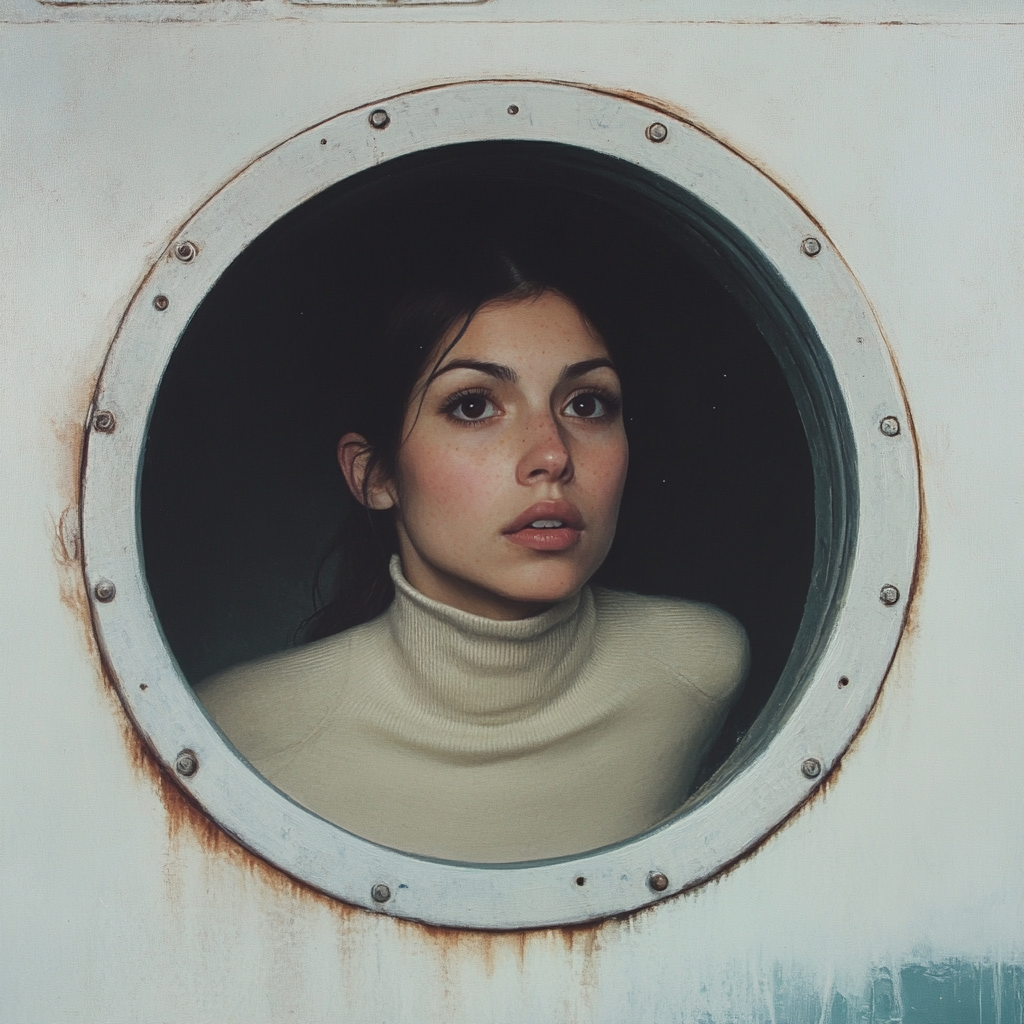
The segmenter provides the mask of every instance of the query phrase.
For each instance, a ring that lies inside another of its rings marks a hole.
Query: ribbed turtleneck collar
[[[537,616],[513,621],[494,620],[450,607],[423,595],[405,579],[398,557],[394,556],[389,567],[395,587],[395,599],[386,614],[389,631],[407,672],[412,698],[428,709],[455,719],[503,723],[531,716],[570,687],[593,649],[596,623],[595,601],[588,587]]]

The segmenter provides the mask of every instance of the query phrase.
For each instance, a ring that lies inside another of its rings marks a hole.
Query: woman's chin
[[[580,590],[589,578],[590,573],[586,573],[571,565],[551,565],[540,567],[530,567],[531,571],[515,574],[517,578],[507,581],[505,586],[500,585],[493,587],[494,592],[507,599],[527,605],[551,605],[570,598]]]
[[[573,551],[539,553],[518,548],[518,557],[494,560],[485,572],[471,563],[460,565],[424,559],[403,559],[403,568],[409,582],[427,596],[466,611],[492,618],[522,618],[539,614],[551,606],[572,597],[584,586],[597,567],[593,558],[582,558],[578,545]]]

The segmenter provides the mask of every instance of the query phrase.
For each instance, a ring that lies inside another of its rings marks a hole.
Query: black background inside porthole
[[[395,160],[344,181],[293,211],[252,243],[229,267],[194,315],[169,364],[153,410],[142,477],[142,528],[147,576],[161,625],[184,674],[192,683],[232,664],[287,648],[312,610],[317,569],[352,508],[333,451],[345,424],[344,393],[358,378],[362,323],[384,311],[407,269],[436,249],[481,232],[497,239],[577,300],[612,343],[623,379],[631,462],[616,541],[595,582],[621,589],[710,601],[734,614],[747,629],[753,650],[752,673],[709,761],[709,769],[727,755],[767,701],[793,646],[810,586],[815,530],[813,466],[796,403],[773,353],[722,271],[707,270],[709,248],[672,211],[674,186],[625,163],[572,148],[538,143],[482,143],[436,149]]]

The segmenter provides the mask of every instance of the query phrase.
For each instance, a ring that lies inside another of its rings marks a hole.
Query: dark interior
[[[794,395],[752,312],[741,267],[722,244],[700,228],[700,210],[679,188],[632,165],[568,147],[536,143],[481,143],[437,149],[391,161],[333,186],[272,226],[238,257],[200,305],[171,358],[153,409],[142,479],[142,532],[148,581],[165,636],[186,677],[194,682],[225,667],[288,647],[314,608],[315,580],[328,581],[332,545],[351,505],[333,453],[345,425],[344,392],[358,376],[362,324],[385,309],[398,277],[457,231],[487,231],[525,254],[580,303],[611,343],[623,378],[631,463],[615,546],[595,582],[640,593],[676,595],[711,602],[733,613],[746,626],[753,648],[752,673],[708,763],[705,776],[728,755],[764,706],[791,652],[807,599],[815,549],[815,497],[811,454]]]

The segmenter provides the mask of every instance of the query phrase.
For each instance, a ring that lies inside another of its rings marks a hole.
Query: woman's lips
[[[501,532],[513,543],[536,551],[562,551],[576,544],[584,527],[582,515],[573,504],[563,501],[548,501],[535,504],[527,509]]]

